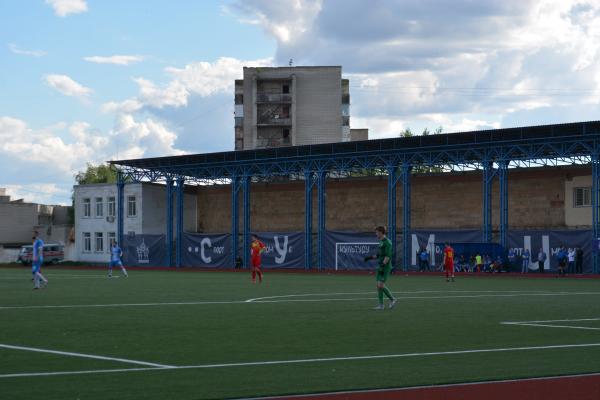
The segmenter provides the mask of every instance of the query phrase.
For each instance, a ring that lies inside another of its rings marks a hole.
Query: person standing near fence
[[[419,254],[419,260],[420,266],[419,271],[422,272],[427,270],[428,272],[429,268],[429,254],[426,249],[427,248],[422,248]]]
[[[583,273],[583,251],[581,247],[577,247],[576,251],[576,255],[575,264],[576,273],[581,274]]]
[[[568,268],[567,270],[569,274],[571,274],[575,273],[576,252],[575,248],[572,248],[568,250],[568,256],[567,254],[568,260]]]
[[[544,253],[543,248],[540,248],[537,259],[539,267],[539,271],[540,273],[544,273],[545,261],[546,263],[547,256],[545,252]]]
[[[446,241],[443,256],[443,263],[446,279],[449,283],[451,278],[453,283],[455,281],[454,270],[454,249]]]
[[[378,262],[378,267],[376,275],[376,283],[379,304],[373,309],[378,310],[384,310],[384,295],[390,300],[388,308],[392,309],[395,305],[397,301],[390,291],[386,286],[386,282],[390,274],[392,267],[391,263],[392,255],[392,243],[386,236],[386,228],[382,226],[378,226],[375,230],[376,235],[379,241],[377,255],[366,256],[365,261],[376,259]]]
[[[261,269],[261,254],[265,251],[266,247],[264,243],[258,239],[257,234],[252,234],[251,252],[252,274],[252,282],[256,284],[256,277],[258,274],[259,283],[262,283],[263,275]]]
[[[522,273],[527,273],[531,255],[529,249],[525,249],[522,255]]]

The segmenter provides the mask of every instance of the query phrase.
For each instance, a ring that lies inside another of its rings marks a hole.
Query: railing
[[[282,147],[289,146],[291,145],[291,141],[289,137],[285,138],[257,138],[256,144],[256,148],[265,148]]]
[[[292,94],[276,93],[272,93],[258,92],[256,99],[257,103],[280,103],[284,102],[284,103],[292,101]]]
[[[275,116],[268,116],[264,117],[259,117],[257,123],[259,125],[275,125],[282,126],[291,125],[291,118],[279,118]]]

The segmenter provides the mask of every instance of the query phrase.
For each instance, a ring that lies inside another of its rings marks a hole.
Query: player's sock
[[[257,271],[258,276],[259,278],[259,282],[263,283],[262,282],[263,276],[262,271]]]
[[[34,276],[34,288],[38,289],[40,285],[39,281],[39,278],[37,274],[37,272]]]
[[[128,275],[126,269],[122,266],[121,265],[121,269],[125,277],[129,276]]]
[[[40,272],[38,272],[36,273],[41,280],[45,283],[49,282],[48,281]]]
[[[383,305],[383,301],[384,293],[382,288],[378,288],[378,294],[379,304],[382,305]]]
[[[390,290],[386,287],[385,286],[382,290],[385,295],[388,299],[393,301],[394,299],[394,298]]]
[[[108,277],[112,277],[112,268],[109,268],[108,273]]]
[[[253,268],[252,272],[251,277],[252,275],[252,280],[255,281],[256,279],[256,272]]]

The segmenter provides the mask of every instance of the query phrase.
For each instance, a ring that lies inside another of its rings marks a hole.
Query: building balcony
[[[292,122],[291,118],[280,118],[276,116],[271,116],[269,117],[259,117],[257,121],[257,125],[263,125],[284,126],[291,126]]]
[[[257,138],[256,144],[256,148],[268,148],[291,146],[291,141],[289,137],[285,137],[287,138]]]
[[[274,93],[258,92],[256,96],[256,103],[292,103],[292,95],[288,93]]]

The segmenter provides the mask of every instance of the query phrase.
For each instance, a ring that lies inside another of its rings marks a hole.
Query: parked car
[[[64,246],[59,244],[44,244],[43,249],[43,253],[44,263],[49,263],[56,264],[64,260]],[[29,264],[32,262],[33,250],[33,245],[26,245],[22,246],[17,261],[25,264]]]

